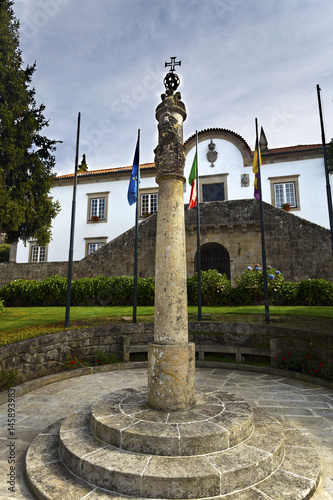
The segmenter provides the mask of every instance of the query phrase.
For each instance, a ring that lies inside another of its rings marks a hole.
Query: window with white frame
[[[271,191],[272,205],[277,206],[275,207],[280,208],[285,204],[289,204],[291,210],[299,210],[300,208],[299,194],[298,183],[298,179],[299,175],[294,176],[286,176],[274,178],[269,178],[271,185]]]
[[[107,220],[108,193],[92,193],[88,194],[88,222],[106,222]]]
[[[141,194],[140,215],[140,217],[145,217],[149,215],[151,215],[157,212],[158,208],[158,193],[143,193],[145,194]]]
[[[30,256],[29,260],[31,263],[46,262],[46,248],[47,247],[38,245],[39,244],[35,242],[30,244]]]
[[[274,184],[274,188],[275,200],[276,207],[280,208],[283,204],[288,203],[292,207],[296,207],[296,199],[295,186],[294,182],[290,182],[292,183],[282,183]]]
[[[102,198],[91,198],[90,201],[90,218],[92,221],[94,217],[98,217],[99,220],[104,220],[105,218],[105,210],[106,200],[103,196]]]
[[[107,238],[108,237],[99,237],[97,238],[85,238],[86,243],[86,247],[85,256],[90,255],[100,249],[100,248],[106,244]]]
[[[105,244],[102,242],[99,242],[95,243],[88,243],[88,255],[89,255],[93,253],[103,246]]]
[[[158,209],[158,187],[156,187],[140,189],[139,204],[139,218],[143,219],[153,214],[157,213]]]

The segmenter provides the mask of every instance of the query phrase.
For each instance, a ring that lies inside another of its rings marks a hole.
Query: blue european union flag
[[[140,181],[139,155],[139,136],[138,134],[138,138],[134,157],[129,186],[128,191],[128,196],[127,194],[129,205],[130,205],[134,204],[137,200],[138,192],[138,184]]]

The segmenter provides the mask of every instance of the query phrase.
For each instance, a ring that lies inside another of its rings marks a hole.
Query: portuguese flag
[[[189,205],[189,209],[190,209],[196,206],[197,202],[197,155],[195,154],[190,174],[188,181],[191,186],[191,191]]]

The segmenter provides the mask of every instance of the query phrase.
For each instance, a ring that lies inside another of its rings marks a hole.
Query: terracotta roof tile
[[[123,167],[113,168],[106,169],[92,170],[84,172],[80,172],[77,174],[81,177],[85,177],[98,175],[109,174],[115,174],[125,172],[130,172],[132,168],[132,166],[127,166]],[[153,163],[146,163],[148,164],[144,164],[140,165],[140,171],[145,170],[147,170],[155,168],[155,164]],[[66,174],[62,175],[56,177],[56,179],[61,179],[70,178],[74,177],[74,173],[70,174]]]
[[[278,154],[294,153],[300,152],[320,150],[322,148],[322,144],[311,144],[307,145],[303,145],[291,146],[279,148],[268,149],[261,152],[263,157],[271,155]],[[131,171],[132,166],[125,166],[123,167],[94,170],[83,172],[77,173],[81,177],[95,176],[97,175],[122,173]],[[149,170],[155,168],[155,163],[147,163],[140,165],[140,170]],[[70,174],[66,174],[55,177],[58,179],[63,179],[70,178],[74,177],[74,173]],[[208,130],[215,130],[213,129],[205,129]],[[186,142],[192,137],[191,136]],[[253,154],[253,151],[250,152]]]
[[[322,148],[322,144],[311,144],[309,145],[301,145],[278,148],[276,148],[268,149],[260,152],[262,155],[277,154],[296,152],[300,152],[312,150],[319,150]]]

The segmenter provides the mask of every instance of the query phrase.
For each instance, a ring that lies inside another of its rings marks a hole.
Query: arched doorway
[[[200,247],[201,259],[201,270],[204,271],[211,269],[216,269],[220,274],[225,274],[230,281],[230,258],[229,253],[226,248],[222,245],[217,243],[206,243]],[[197,272],[197,251],[195,257],[195,272]]]

